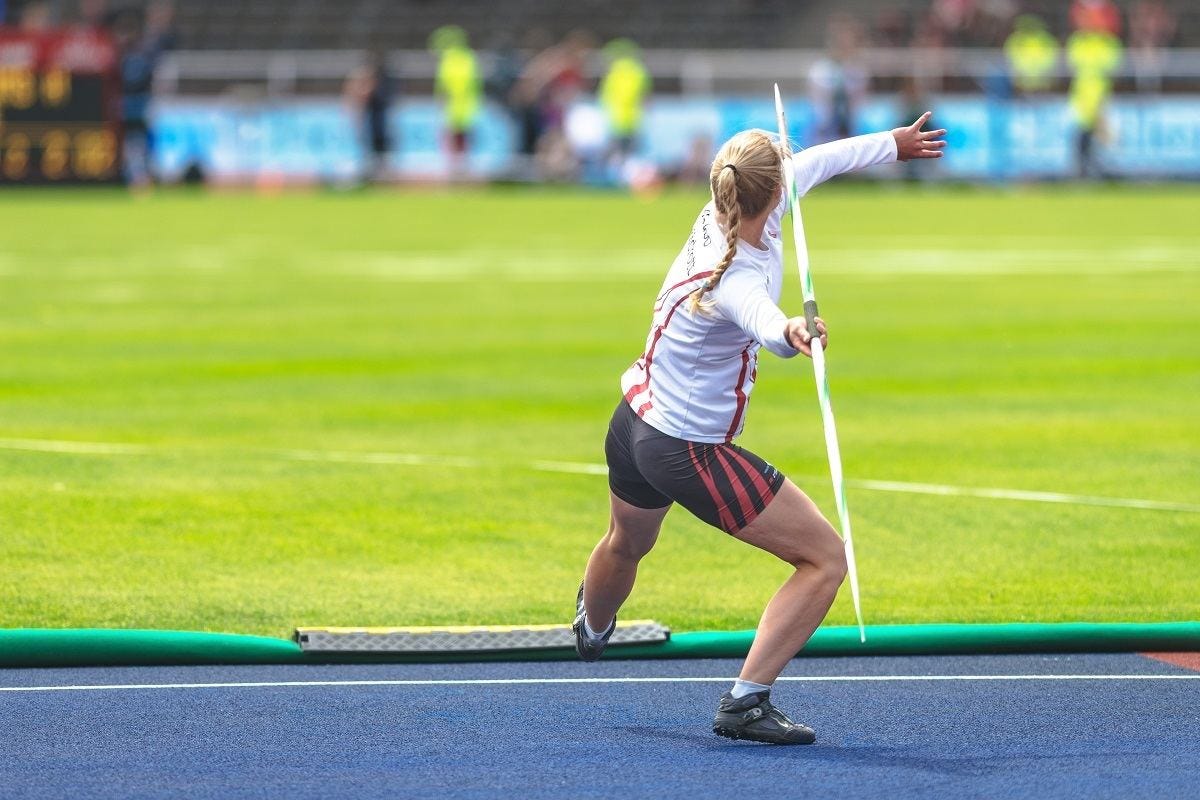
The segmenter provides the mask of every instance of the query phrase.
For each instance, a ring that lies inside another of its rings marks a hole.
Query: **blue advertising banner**
[[[193,164],[217,179],[268,176],[350,181],[362,172],[366,152],[355,122],[340,101],[328,99],[240,104],[218,99],[161,99],[154,108],[155,160],[161,174],[173,178]],[[922,177],[979,180],[1062,178],[1076,174],[1076,131],[1064,99],[990,101],[981,96],[943,96],[929,100],[936,126],[948,128],[948,156],[926,170]],[[1115,99],[1108,108],[1106,128],[1097,145],[1101,170],[1116,175],[1151,178],[1200,178],[1200,96]],[[771,100],[729,97],[713,99],[657,98],[648,106],[635,158],[667,174],[710,156],[722,141],[738,131],[753,127],[774,130],[774,114]],[[391,119],[396,148],[390,155],[390,167],[403,176],[436,178],[450,169],[439,107],[429,100],[407,100],[392,110]],[[482,175],[501,175],[514,166],[517,127],[501,107],[489,104],[484,110],[470,140],[469,171]],[[885,130],[910,121],[896,100],[876,97],[863,105],[857,116],[858,132]],[[605,131],[593,129],[601,117],[592,105],[575,108],[579,122],[572,128],[581,152],[602,157]],[[803,145],[815,144],[816,113],[808,102],[796,99],[788,107],[792,136]]]

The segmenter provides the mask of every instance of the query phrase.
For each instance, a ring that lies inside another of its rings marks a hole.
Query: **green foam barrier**
[[[1200,650],[1200,622],[1175,622],[1171,623],[1042,623],[894,625],[867,627],[867,642],[860,643],[858,629],[852,626],[819,628],[799,655],[803,657],[987,654],[1014,653],[1116,652]],[[678,634],[662,647],[664,657],[689,658],[744,657],[753,639],[754,630],[731,632],[703,632]],[[648,657],[638,653],[628,647],[629,657]]]
[[[1093,652],[1200,651],[1200,622],[1174,622],[1170,623],[1041,623],[893,625],[867,627],[867,641],[861,644],[857,626],[837,626],[819,628],[798,656],[805,657],[932,655]],[[604,659],[744,658],[754,638],[755,631],[674,633],[668,643],[614,647],[605,652]],[[549,651],[494,656],[485,660],[574,660],[574,652]],[[482,658],[426,656],[404,658],[407,662],[458,661],[478,661]]]
[[[293,641],[267,637],[216,633],[111,629],[0,629],[0,667],[62,667],[89,666],[338,663],[425,663],[575,660],[574,650],[547,650],[478,654],[451,653],[410,655],[364,654],[305,655]],[[1175,651],[1200,651],[1200,622],[1163,623],[1046,623],[897,625],[867,627],[867,643],[859,643],[857,627],[821,627],[799,655],[803,657],[1025,653]],[[740,658],[746,656],[755,632],[748,631],[675,633],[666,643],[612,647],[604,659]]]
[[[299,647],[293,642],[269,637],[216,633],[125,629],[0,629],[0,667],[62,667],[85,666],[245,664],[278,664],[303,662]]]

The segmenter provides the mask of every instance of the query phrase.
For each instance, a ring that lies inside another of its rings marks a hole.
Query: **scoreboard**
[[[117,47],[106,31],[96,28],[79,27],[32,31],[0,26],[0,185],[114,182],[121,178],[120,150],[121,130]]]

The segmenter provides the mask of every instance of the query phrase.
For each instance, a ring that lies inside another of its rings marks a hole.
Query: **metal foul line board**
[[[304,652],[321,653],[360,652],[399,653],[490,652],[573,648],[574,635],[569,625],[557,624],[534,625],[361,627],[297,628],[294,637]],[[659,643],[669,641],[670,629],[654,620],[635,620],[618,623],[609,642],[610,646]]]

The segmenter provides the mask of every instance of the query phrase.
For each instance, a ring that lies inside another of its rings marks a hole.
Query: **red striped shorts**
[[[729,533],[735,533],[750,524],[772,500],[785,481],[785,476],[758,456],[742,447],[727,443],[698,443],[676,438],[660,432],[641,419],[623,399],[613,414],[605,444],[610,489],[617,497],[639,508],[651,509],[662,508],[676,502],[704,521]]]

